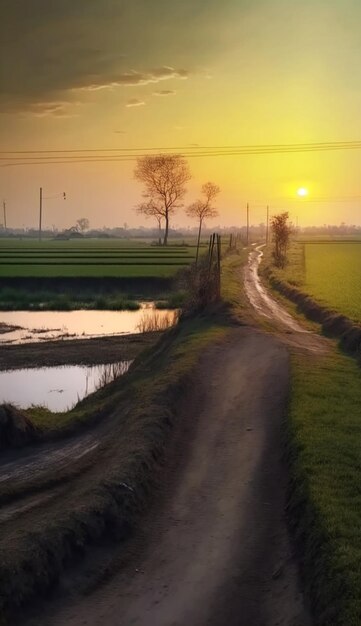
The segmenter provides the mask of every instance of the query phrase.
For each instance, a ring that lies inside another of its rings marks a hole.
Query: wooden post
[[[269,206],[267,206],[267,213],[266,230],[266,244],[270,243],[269,242]]]
[[[209,245],[208,252],[208,260],[210,257],[211,249],[212,235],[210,235]]]
[[[41,241],[42,237],[42,197],[42,193],[43,191],[41,186],[40,188],[40,194],[39,213],[39,241]]]
[[[200,241],[202,225],[202,220],[200,220],[199,227],[197,244],[196,259],[195,264],[197,268],[198,265],[199,249],[200,245]]]
[[[212,268],[213,256],[215,241],[215,234],[214,232],[212,236],[211,234],[211,239],[210,252],[209,261],[208,276],[208,280],[209,280],[211,273]]]
[[[221,237],[218,233],[217,238],[217,296],[219,300],[221,293]]]
[[[249,205],[247,202],[247,248],[249,245]]]

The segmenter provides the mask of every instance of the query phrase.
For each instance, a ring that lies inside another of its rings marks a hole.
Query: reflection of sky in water
[[[121,363],[91,366],[66,366],[28,369],[0,372],[0,404],[4,402],[11,403],[23,408],[29,407],[33,404],[45,406],[53,411],[64,411],[74,406],[78,401],[94,391],[104,384],[113,380],[116,376],[126,372],[131,362],[125,360]]]
[[[89,337],[119,334],[127,334],[140,332],[137,326],[145,315],[152,315],[155,307],[151,304],[147,306],[143,305],[138,311],[81,310],[75,311],[20,311],[0,312],[0,322],[14,326],[20,326],[24,329],[11,332],[0,334],[0,343],[22,343],[60,338],[65,335],[74,335],[78,337]],[[158,310],[157,315],[166,317],[170,312],[166,310]]]

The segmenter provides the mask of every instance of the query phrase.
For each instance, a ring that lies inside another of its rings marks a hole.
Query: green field
[[[304,284],[305,290],[319,302],[357,321],[361,322],[361,243],[306,243],[305,248],[305,263]]]
[[[361,498],[360,491],[361,475],[360,452],[361,430],[360,410],[361,400],[360,368],[354,360],[331,349],[326,355],[319,356],[294,354],[292,358],[292,378],[288,423],[288,456],[291,466],[291,490],[288,511],[295,534],[302,547],[303,555],[302,565],[306,591],[312,598],[316,614],[320,619],[315,623],[325,626],[359,626],[361,622]]]
[[[285,269],[271,268],[276,278],[286,281],[312,296],[319,304],[349,317],[357,322],[361,322],[361,241],[317,242],[297,242],[292,245],[288,254],[288,263]],[[267,253],[268,263],[271,263],[270,253]]]
[[[169,277],[174,275],[178,270],[194,261],[196,252],[195,246],[179,245],[170,245],[164,248],[150,245],[146,243],[120,240],[76,240],[68,241],[46,240],[41,242],[30,240],[17,241],[11,240],[0,240],[0,277],[4,278],[21,277],[47,277],[51,278],[62,277],[117,277],[121,278],[142,277]]]

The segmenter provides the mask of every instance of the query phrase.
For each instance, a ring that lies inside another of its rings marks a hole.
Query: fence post
[[[208,260],[210,257],[211,249],[212,235],[210,235],[209,245],[208,250]]]
[[[221,292],[221,237],[218,233],[217,238],[217,297],[220,298]]]

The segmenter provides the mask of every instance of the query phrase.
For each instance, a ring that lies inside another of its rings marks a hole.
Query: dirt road
[[[252,306],[256,312],[272,321],[281,325],[286,329],[303,334],[307,332],[281,305],[272,298],[263,285],[258,274],[258,268],[262,258],[262,246],[257,246],[249,255],[248,263],[245,267],[244,274],[244,283],[247,296]]]
[[[233,329],[225,342],[208,350],[200,363],[190,398],[184,401],[180,429],[174,435],[164,476],[164,486],[132,539],[107,550],[94,550],[82,565],[64,575],[55,597],[19,621],[24,626],[310,626],[311,621],[300,590],[296,564],[285,521],[286,471],[282,462],[282,423],[289,385],[289,359],[287,345],[290,339],[316,352],[325,349],[322,338],[306,332],[291,318],[291,326],[285,312],[265,294],[260,293],[257,271],[259,252],[251,254],[245,278],[251,302],[261,316],[265,311],[280,337],[289,337],[285,342],[249,327]],[[112,573],[99,584],[103,571]]]
[[[289,370],[287,349],[275,339],[248,328],[233,330],[227,342],[208,351],[201,364],[190,406],[184,410],[183,435],[174,447],[164,494],[158,500],[128,549],[130,555],[126,566],[119,569],[111,579],[86,597],[64,589],[56,601],[52,602],[28,624],[60,626],[206,626],[305,626],[310,624],[300,591],[284,516],[285,496],[285,472],[282,465],[281,424],[288,390]],[[116,548],[113,559],[120,557]]]
[[[273,332],[280,340],[284,344],[295,347],[296,349],[317,354],[323,354],[329,351],[330,347],[330,341],[324,337],[308,330],[297,321],[270,293],[261,281],[258,270],[263,254],[263,245],[257,247],[249,254],[248,261],[244,269],[244,283],[245,291],[253,311],[259,319],[266,319]]]

